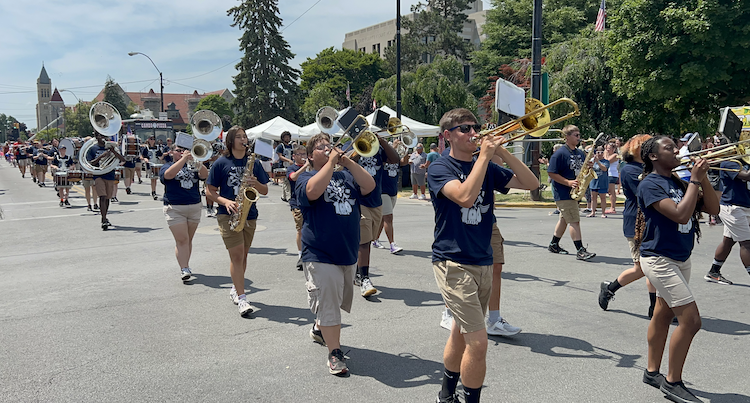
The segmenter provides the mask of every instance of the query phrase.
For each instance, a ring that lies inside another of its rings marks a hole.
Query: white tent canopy
[[[278,116],[266,122],[252,128],[246,130],[249,139],[255,139],[260,137],[276,141],[280,141],[281,132],[289,131],[293,140],[299,139],[299,133],[300,127],[297,125],[279,116]]]
[[[417,137],[435,137],[439,135],[440,131],[439,126],[435,126],[423,123],[402,115],[401,119],[403,124],[409,127],[409,129],[417,135]],[[320,131],[315,122],[299,129],[299,136],[300,140],[307,140]],[[387,112],[390,116],[395,117],[397,113],[385,105],[380,108],[383,112]],[[372,124],[374,116],[374,112],[366,117],[368,123]],[[338,134],[340,135],[344,130],[339,130]]]

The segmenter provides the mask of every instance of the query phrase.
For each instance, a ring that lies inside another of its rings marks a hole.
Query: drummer
[[[67,177],[67,171],[75,168],[75,163],[72,157],[67,154],[67,149],[65,145],[58,148],[51,162],[51,166],[55,173],[55,179],[57,179],[58,173],[64,173]],[[58,194],[60,198],[60,207],[66,206],[64,207],[70,208],[69,198],[70,186],[58,186]]]
[[[153,165],[162,163],[159,160],[159,156],[161,156],[162,152],[155,142],[156,142],[155,136],[152,136],[147,139],[146,145],[142,148],[141,153],[143,160],[146,164],[147,177],[149,177],[151,181],[151,195],[155,201],[157,200],[156,189],[157,182],[159,178],[157,170],[151,166]]]
[[[126,193],[131,195],[131,185],[133,182],[136,171],[137,165],[134,157],[127,157],[123,165],[123,173]]]

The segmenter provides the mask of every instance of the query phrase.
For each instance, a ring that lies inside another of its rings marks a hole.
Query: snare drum
[[[67,172],[68,174],[68,181],[71,182],[78,182],[82,180],[83,178],[83,172],[80,170],[72,170]]]
[[[59,188],[67,188],[71,187],[71,186],[68,179],[68,172],[63,171],[59,171],[54,174],[55,181],[55,186]]]
[[[88,180],[92,181],[94,180],[93,173],[85,172],[83,172],[83,178],[84,180]]]
[[[161,169],[164,164],[151,164],[151,177],[153,178],[157,178],[159,177],[159,173]]]
[[[121,166],[115,168],[115,180],[114,178],[115,183],[119,183],[120,179],[123,178],[124,178],[123,171],[123,167]]]

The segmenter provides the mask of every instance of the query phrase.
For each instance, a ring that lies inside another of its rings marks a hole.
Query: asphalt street
[[[430,264],[434,212],[429,202],[399,198],[395,214],[396,241],[405,249],[399,256],[373,249],[371,277],[379,292],[367,301],[356,294],[352,313],[343,315],[342,345],[352,375],[344,379],[327,374],[326,348],[313,343],[308,334],[314,317],[307,307],[303,273],[296,271],[295,229],[288,205],[280,200],[281,187],[270,186],[269,195],[258,200],[260,217],[247,273],[248,299],[257,310],[249,320],[241,318],[228,296],[231,285],[228,258],[214,218],[202,218],[190,262],[196,277],[183,284],[174,255],[174,242],[162,215],[162,202],[151,200],[149,184],[133,185],[134,193],[128,196],[120,182],[119,204],[112,204],[109,219],[115,227],[105,232],[100,229],[98,216],[87,211],[80,187],[71,192],[72,208],[60,208],[52,187],[39,188],[4,161],[0,162],[0,203],[5,217],[0,221],[0,402],[222,402],[235,401],[286,402],[431,402],[440,389],[443,348],[449,332],[439,327],[442,305]],[[598,256],[588,263],[546,251],[557,218],[550,209],[500,208],[495,211],[505,242],[506,263],[504,268],[501,308],[502,317],[524,330],[514,338],[490,337],[483,402],[664,402],[661,392],[640,381],[645,367],[648,298],[643,279],[620,290],[606,313],[596,304],[600,281],[610,281],[631,265],[620,214],[582,220],[583,242]],[[684,371],[685,384],[707,403],[750,403],[748,368],[750,337],[750,281],[735,247],[722,272],[735,286],[711,284],[704,280],[723,229],[702,224],[703,237],[692,253],[692,287],[703,319],[703,327],[694,340]],[[561,246],[574,250],[567,232]]]

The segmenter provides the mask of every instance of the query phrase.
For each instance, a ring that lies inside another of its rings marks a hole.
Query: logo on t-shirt
[[[377,159],[374,157],[364,157],[359,159],[359,163],[371,176],[375,176],[377,172],[381,167],[380,165],[377,165]]]
[[[233,188],[234,195],[236,196],[239,194],[239,190],[241,185],[242,177],[244,173],[244,167],[232,166],[229,171],[227,182],[228,186]]]
[[[345,187],[343,179],[332,179],[328,185],[324,194],[324,199],[325,201],[333,204],[337,215],[342,215],[347,216],[351,214],[353,210],[352,206],[354,205],[355,200],[351,199],[351,189]]]
[[[389,163],[384,163],[384,166],[387,173],[389,177],[393,178],[398,176],[398,171],[399,165],[396,163],[393,164]]]
[[[684,195],[683,191],[681,189],[669,188],[670,199],[674,201],[677,205],[681,201]],[[692,219],[685,224],[678,224],[678,231],[681,233],[690,233],[693,225]]]
[[[192,171],[190,171],[186,166],[182,166],[184,167],[179,171],[175,177],[175,179],[179,181],[182,188],[187,190],[191,189],[194,185],[198,181]]]
[[[571,154],[569,162],[569,168],[574,171],[576,176],[578,176],[583,166],[583,160],[581,156],[579,154],[575,153],[576,154]]]
[[[482,214],[486,213],[489,209],[489,204],[485,205],[482,204],[484,200],[485,192],[486,191],[482,190],[476,200],[473,206],[469,208],[461,208],[461,220],[464,224],[473,225],[480,225],[482,218]]]

